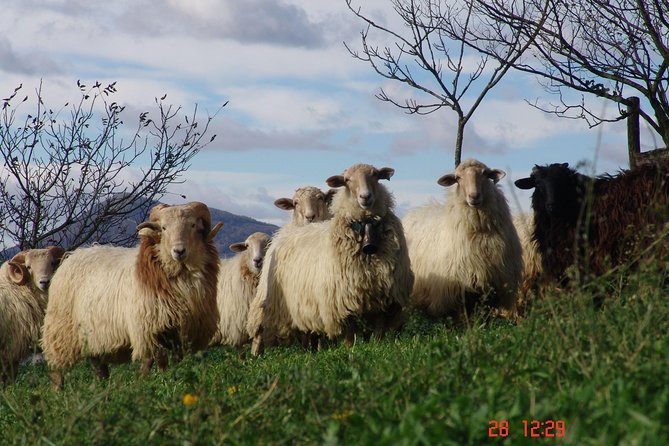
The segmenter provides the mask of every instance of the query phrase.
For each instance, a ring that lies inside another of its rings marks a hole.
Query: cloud
[[[327,43],[327,37],[323,32],[323,23],[311,21],[302,7],[288,4],[280,0],[246,0],[242,2],[235,0],[222,1],[218,0],[177,0],[167,1],[156,8],[156,2],[146,0],[127,4],[116,17],[116,25],[127,32],[143,36],[185,35],[207,40],[212,39],[231,40],[248,44],[313,48],[324,47]]]
[[[333,132],[326,130],[291,131],[275,130],[265,130],[257,128],[252,128],[230,118],[216,118],[210,133],[218,135],[216,141],[209,146],[208,150],[243,151],[257,149],[277,149],[334,150],[335,146],[331,142]]]
[[[0,34],[0,65],[3,71],[10,73],[31,75],[36,74],[55,74],[60,72],[58,65],[52,60],[39,53],[32,51],[24,53],[14,50],[12,44],[5,35]]]

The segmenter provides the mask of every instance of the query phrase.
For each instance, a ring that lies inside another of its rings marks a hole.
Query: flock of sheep
[[[573,265],[585,274],[598,274],[629,259],[630,254],[654,245],[666,234],[669,165],[649,165],[615,175],[593,178],[579,174],[564,164],[534,167],[531,176],[516,181],[517,188],[533,189],[533,215],[513,217],[498,183],[506,173],[470,159],[437,180],[439,185],[450,188],[445,203],[434,203],[411,210],[402,220],[395,215],[393,196],[380,181],[392,178],[394,170],[359,163],[325,181],[331,189],[325,193],[315,187],[298,188],[293,198],[276,199],[275,205],[293,213],[291,221],[271,236],[257,232],[230,247],[238,255],[221,260],[212,241],[223,223],[213,226],[207,205],[196,202],[176,206],[156,205],[146,221],[137,226],[140,244],[133,248],[96,245],[67,252],[57,247],[23,251],[0,267],[0,362],[3,382],[14,379],[20,360],[40,345],[49,368],[54,389],[62,389],[65,372],[80,360],[89,357],[99,379],[108,377],[110,363],[141,361],[144,375],[154,366],[165,370],[171,354],[175,357],[220,343],[240,348],[251,341],[251,352],[257,356],[265,348],[299,339],[305,347],[327,339],[341,339],[350,346],[357,336],[382,335],[401,326],[410,310],[422,311],[431,318],[461,317],[480,305],[515,318],[519,297],[539,283],[565,283]]]

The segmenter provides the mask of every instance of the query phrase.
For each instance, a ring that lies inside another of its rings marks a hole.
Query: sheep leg
[[[64,384],[64,376],[62,371],[60,370],[52,370],[50,373],[50,378],[52,385],[53,390],[59,392],[63,390]]]
[[[344,343],[347,347],[351,348],[355,343],[356,333],[359,329],[357,322],[354,317],[350,317],[344,327]]]
[[[245,359],[246,355],[245,353],[243,344],[239,344],[235,346],[239,359],[241,359],[241,360]]]
[[[0,380],[3,388],[8,384],[15,381],[17,374],[19,363],[18,361],[14,362],[10,362],[5,368],[4,366],[2,372],[0,375]]]
[[[154,363],[154,359],[155,358],[152,357],[145,359],[140,371],[140,376],[144,377],[148,375]]]
[[[252,341],[251,352],[253,356],[258,356],[262,354],[264,350],[264,348],[262,340],[262,335],[258,334],[254,336]]]
[[[157,354],[156,361],[157,369],[163,372],[167,369],[169,361],[167,352],[165,351],[161,351]],[[181,356],[178,356],[179,360],[181,359]]]
[[[98,380],[105,380],[109,378],[110,373],[108,364],[103,361],[102,358],[96,357],[91,359],[91,363],[95,372],[95,375]]]

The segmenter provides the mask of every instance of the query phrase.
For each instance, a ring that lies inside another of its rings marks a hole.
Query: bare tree
[[[362,50],[355,50],[345,43],[348,50],[356,58],[369,63],[376,72],[385,78],[401,82],[412,87],[422,93],[425,99],[420,101],[412,98],[401,100],[392,97],[382,88],[376,98],[390,103],[412,114],[429,114],[445,107],[454,111],[457,116],[457,130],[455,146],[455,166],[461,162],[464,131],[466,125],[487,94],[495,87],[528,47],[533,36],[531,30],[513,35],[511,39],[498,42],[487,40],[485,52],[466,44],[469,39],[485,31],[489,25],[478,12],[476,0],[390,0],[394,10],[401,20],[400,29],[392,29],[373,20],[359,8],[354,7],[351,0],[346,0],[349,10],[368,25],[362,33]],[[370,43],[372,29],[393,40],[393,45],[380,48]]]
[[[586,119],[591,127],[612,119],[606,120],[591,109],[584,100],[587,94],[605,98],[618,104],[620,113],[613,121],[627,117],[627,108],[633,106],[630,96],[642,97],[640,116],[664,140],[665,148],[669,146],[669,0],[475,0],[482,20],[486,19],[495,25],[465,41],[467,45],[494,57],[499,57],[486,50],[491,46],[510,44],[518,39],[520,35],[535,36],[525,57],[513,59],[501,57],[517,69],[540,76],[547,90],[559,96],[559,104],[548,107],[533,104],[544,110],[561,116]],[[574,101],[568,91],[581,92],[581,98]]]
[[[124,245],[134,241],[134,231],[123,231],[124,227],[137,225],[128,218],[143,218],[152,202],[161,198],[169,185],[182,182],[180,175],[188,169],[190,160],[216,136],[204,139],[213,116],[208,116],[201,126],[197,120],[197,105],[190,115],[181,115],[181,108],[165,103],[166,96],[156,100],[157,111],[140,113],[132,127],[125,126],[122,117],[125,108],[113,100],[116,89],[115,83],[104,86],[98,83],[89,88],[77,81],[82,96],[75,102],[54,110],[44,105],[41,82],[34,96],[22,94],[22,86],[17,87],[11,95],[3,100],[0,115],[0,234],[5,245],[26,249],[52,244],[71,249],[93,241]],[[22,110],[27,104],[34,104],[29,111]]]

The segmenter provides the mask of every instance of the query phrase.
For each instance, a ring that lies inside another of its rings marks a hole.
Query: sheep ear
[[[27,269],[23,263],[16,262],[12,260],[8,262],[8,267],[7,274],[10,280],[17,285],[21,286],[27,284],[29,277],[29,273]]]
[[[566,168],[570,167],[569,166],[569,164],[567,163],[563,163],[562,162],[561,167]]]
[[[245,251],[248,247],[248,246],[245,242],[242,242],[238,243],[234,243],[230,245],[229,244],[229,249],[237,253]]]
[[[329,177],[326,181],[329,187],[336,188],[344,186],[345,186],[346,183],[345,178],[343,175],[336,175]]]
[[[394,169],[388,167],[384,167],[380,169],[379,169],[377,174],[378,178],[379,179],[390,180],[394,173]]]
[[[517,188],[526,190],[534,188],[536,184],[534,178],[532,177],[528,177],[526,178],[519,179],[514,182],[514,183]]]
[[[280,198],[276,200],[275,199],[274,204],[275,206],[281,209],[289,211],[294,209],[295,207],[293,200],[289,198]]]
[[[210,231],[206,239],[207,243],[211,242],[215,237],[224,224],[225,223],[221,221],[216,224]]]
[[[332,201],[334,197],[337,192],[337,189],[329,189],[327,193],[325,195],[325,202],[329,205]]]
[[[446,187],[452,186],[453,184],[457,183],[457,180],[455,174],[446,174],[441,177],[437,181],[439,185]]]
[[[492,180],[494,183],[498,183],[500,180],[506,176],[505,172],[499,169],[489,169],[487,173],[488,178]]]

